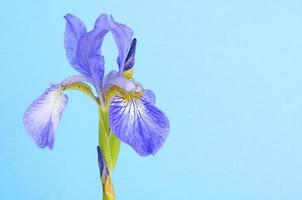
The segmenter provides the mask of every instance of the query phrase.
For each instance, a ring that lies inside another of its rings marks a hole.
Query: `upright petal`
[[[81,37],[86,33],[86,28],[82,21],[78,18],[70,14],[67,14],[67,15],[63,17],[66,19],[66,23],[64,37],[64,45],[66,53],[66,56],[68,60],[72,67],[80,73],[86,75],[90,74],[89,73],[86,68],[79,65],[76,58],[76,54],[78,42]]]
[[[109,117],[110,127],[113,133],[122,141],[130,145],[136,152],[142,156],[146,156],[150,154],[155,154],[161,147],[165,141],[169,131],[169,122],[165,114],[161,111],[145,98],[144,99],[142,95],[138,100],[136,96],[125,95],[118,95],[113,98],[109,110]]]
[[[80,65],[88,71],[88,76],[91,77],[97,89],[101,88],[104,72],[104,58],[101,54],[100,50],[104,37],[108,32],[110,30],[110,26],[109,19],[107,15],[103,14],[96,20],[95,26],[93,30],[87,33],[82,37],[80,38],[77,50],[77,60]]]
[[[26,130],[28,134],[36,144],[38,146],[42,148],[48,147],[49,149],[53,148],[55,136],[55,132],[58,126],[63,112],[68,100],[68,97],[62,93],[61,89],[61,85],[53,85],[49,88],[28,107],[24,114],[23,119],[23,123]]]
[[[121,75],[124,70],[124,66],[128,50],[132,40],[133,31],[132,33],[132,29],[123,24],[115,22],[111,15],[110,17],[111,19],[111,31],[117,46],[119,55],[118,56],[117,60],[119,67],[119,74]]]
[[[137,41],[135,37],[132,41],[130,48],[125,61],[124,66],[124,71],[126,71],[130,69],[134,66],[135,60],[136,44]]]

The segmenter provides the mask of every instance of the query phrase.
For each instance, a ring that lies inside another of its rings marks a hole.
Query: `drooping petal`
[[[53,148],[55,136],[56,129],[57,129],[63,112],[66,105],[68,101],[68,97],[62,93],[61,89],[61,85],[53,85],[49,88],[28,107],[24,114],[23,119],[23,123],[26,130],[28,134],[36,144],[38,146],[42,148],[48,147],[49,149]]]
[[[125,61],[124,66],[124,71],[126,71],[130,69],[134,66],[135,60],[136,44],[137,41],[135,37],[132,41],[130,48]]]
[[[126,92],[128,92],[134,90],[136,87],[134,83],[126,78],[119,75],[117,71],[113,70],[108,74],[106,75],[104,79],[102,91],[106,91],[108,89],[112,86],[114,85],[117,86],[122,89]]]
[[[111,15],[110,17],[111,19],[111,31],[117,46],[119,55],[118,56],[117,60],[119,67],[119,74],[121,75],[124,70],[124,66],[128,50],[132,40],[133,31],[127,26],[123,24],[115,22]]]
[[[103,80],[104,70],[104,58],[101,54],[100,50],[104,37],[110,29],[110,23],[109,19],[107,15],[103,14],[96,21],[95,26],[93,30],[87,33],[82,37],[80,38],[77,49],[77,54],[76,54],[79,65],[86,68],[88,72],[88,76],[91,77],[97,89],[100,89]]]
[[[68,60],[72,67],[80,73],[85,75],[89,75],[89,71],[84,67],[78,64],[76,56],[77,47],[79,39],[86,33],[86,28],[82,21],[78,18],[77,17],[70,14],[67,14],[67,15],[63,17],[66,19],[65,31],[64,36],[64,45],[66,53],[66,56]]]
[[[144,93],[142,97],[143,98],[147,101],[154,105],[155,105],[156,97],[154,93],[150,90],[144,90]]]
[[[145,98],[138,98],[129,95],[118,95],[113,98],[109,110],[109,117],[110,127],[113,133],[122,141],[130,145],[136,152],[142,156],[146,156],[150,154],[155,154],[161,147],[165,141],[169,131],[169,122],[165,114],[161,111]]]

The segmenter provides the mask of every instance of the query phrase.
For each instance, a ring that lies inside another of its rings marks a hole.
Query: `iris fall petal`
[[[112,100],[109,110],[109,117],[110,127],[113,133],[122,141],[130,145],[136,152],[142,156],[146,156],[150,154],[155,154],[161,147],[165,141],[168,134],[169,128],[169,122],[165,114],[156,107],[155,107],[153,103],[149,101],[147,97],[142,96],[138,100],[136,97],[117,95]]]
[[[52,149],[54,144],[55,134],[56,130],[58,126],[63,112],[66,105],[68,101],[68,97],[60,90],[61,85],[53,85],[49,88],[28,107],[23,117],[23,123],[26,130],[28,134],[36,144],[38,146],[42,148],[49,147],[47,148]]]
[[[149,102],[154,105],[155,105],[156,96],[155,95],[151,90],[145,90],[143,95],[142,98],[146,99],[144,100]]]

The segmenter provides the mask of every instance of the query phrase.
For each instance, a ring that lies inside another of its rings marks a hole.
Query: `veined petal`
[[[124,72],[124,66],[128,50],[132,40],[133,31],[127,26],[123,24],[115,22],[112,16],[110,16],[111,20],[111,31],[117,46],[119,54],[117,60],[119,67],[119,73],[121,77],[123,70]]]
[[[156,97],[154,93],[150,90],[144,90],[144,92],[142,98],[146,99],[144,100],[149,102],[154,105],[155,105]]]
[[[135,37],[132,41],[130,48],[125,61],[124,66],[124,72],[131,69],[134,65],[135,61],[136,43],[137,41]]]
[[[64,37],[64,45],[66,53],[66,56],[69,62],[73,68],[82,74],[86,75],[90,74],[89,73],[86,68],[84,68],[78,64],[76,57],[76,52],[79,39],[86,33],[86,28],[82,21],[78,18],[77,17],[70,14],[67,14],[67,15],[63,17],[66,19],[66,23]]]
[[[77,54],[76,54],[79,65],[86,69],[88,73],[87,75],[92,78],[95,85],[98,90],[101,88],[104,72],[104,58],[101,54],[100,50],[104,37],[110,29],[110,23],[109,19],[107,15],[103,14],[96,21],[95,26],[93,30],[85,34],[84,36],[80,38],[77,49]]]
[[[24,114],[23,119],[23,123],[26,130],[28,134],[36,144],[38,146],[42,148],[48,147],[49,149],[53,148],[55,136],[55,132],[58,127],[62,114],[66,105],[68,101],[68,97],[62,93],[61,89],[61,85],[53,85],[49,88],[28,107]]]
[[[155,154],[161,147],[165,141],[169,131],[169,122],[165,114],[152,104],[147,98],[142,96],[139,98],[128,94],[126,95],[118,95],[113,98],[109,110],[109,117],[110,127],[113,133],[122,141],[130,145],[136,152],[142,156],[146,156],[150,154]]]

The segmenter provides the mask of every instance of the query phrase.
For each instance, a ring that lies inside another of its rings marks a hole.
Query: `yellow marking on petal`
[[[142,89],[141,85],[137,84],[136,86],[141,90],[137,91],[131,91],[127,93],[122,89],[116,86],[113,86],[109,88],[105,94],[106,103],[104,104],[108,105],[110,104],[113,97],[117,95],[118,95],[126,101],[128,102],[132,100],[132,99],[136,100],[140,99],[144,92],[143,87]]]
[[[123,77],[127,78],[127,79],[131,80],[133,77],[134,72],[132,68],[128,70],[123,72]]]
[[[124,100],[129,102],[131,99],[138,100],[140,99],[144,92],[143,90],[138,92],[135,91],[129,92],[126,94],[124,93],[120,95]]]
[[[107,105],[109,105],[111,101],[111,100],[115,95],[120,94],[125,94],[124,90],[116,86],[111,86],[113,87],[110,87],[104,95],[105,95],[106,102],[104,103]]]
[[[143,92],[134,92],[130,95],[137,100],[140,99],[140,98],[143,94]]]
[[[98,100],[97,97],[95,97],[90,86],[85,83],[81,82],[75,82],[67,84],[63,86],[62,87],[63,91],[66,90],[71,89],[75,90],[80,91],[86,94],[96,101],[98,104]]]

